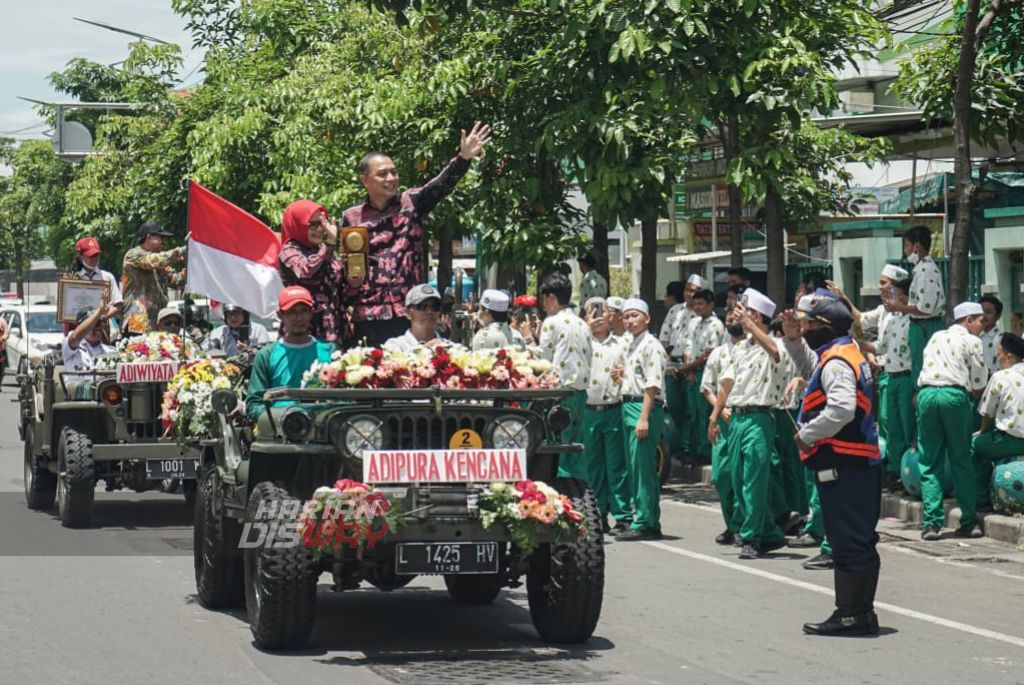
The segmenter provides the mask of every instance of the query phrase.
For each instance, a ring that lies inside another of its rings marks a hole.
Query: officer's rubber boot
[[[805,623],[803,629],[806,634],[829,636],[846,635],[866,635],[877,634],[878,628],[877,617],[871,608],[873,600],[874,588],[877,581],[877,569],[872,572],[853,573],[838,570],[833,571],[836,599],[836,609],[830,617],[821,623]]]

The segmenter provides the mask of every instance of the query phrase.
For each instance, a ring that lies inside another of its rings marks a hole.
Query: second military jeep
[[[231,391],[217,391],[212,400],[221,417],[222,439],[204,441],[194,532],[194,561],[198,600],[209,609],[245,605],[256,645],[266,649],[293,649],[305,644],[312,631],[319,576],[330,572],[335,591],[357,588],[363,580],[384,591],[401,588],[417,575],[441,575],[452,598],[458,603],[485,604],[495,600],[503,588],[520,586],[525,576],[530,615],[541,638],[552,642],[577,643],[591,637],[601,613],[604,579],[602,521],[592,490],[582,481],[557,477],[559,452],[581,452],[582,446],[557,444],[556,436],[568,425],[569,414],[556,403],[573,391],[557,390],[377,389],[275,389],[266,393],[265,410],[253,428],[236,410],[237,399]],[[374,485],[401,505],[405,520],[368,546],[339,546],[333,553],[319,556],[295,536],[297,509],[287,504],[309,500],[316,489],[344,478],[364,480],[363,456],[384,451],[396,454],[448,449],[461,441],[485,451],[515,450],[525,457],[526,477],[547,483],[569,498],[584,520],[581,529],[544,531],[530,555],[524,554],[501,524],[483,527],[478,498],[489,483],[481,474],[452,482],[383,477]],[[275,530],[293,533],[283,545]]]
[[[160,416],[163,393],[176,365],[161,365],[146,378],[139,372],[138,378],[118,377],[118,370],[67,371],[49,354],[41,366],[19,375],[20,431],[24,444],[24,485],[27,506],[32,509],[47,510],[57,502],[60,521],[66,527],[84,527],[91,524],[96,484],[102,479],[108,491],[125,487],[140,492],[165,487],[169,481],[180,480],[187,505],[194,503],[197,461],[183,456],[182,450],[173,438],[165,437]],[[134,364],[132,371],[143,368],[141,364]]]

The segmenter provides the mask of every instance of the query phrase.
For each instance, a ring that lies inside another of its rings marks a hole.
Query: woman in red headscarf
[[[299,285],[305,287],[314,299],[314,311],[310,332],[315,337],[323,341],[340,342],[347,334],[348,321],[342,299],[344,278],[342,263],[335,254],[337,228],[329,222],[326,208],[310,200],[297,200],[286,208],[282,222],[282,247],[279,257],[279,271],[284,286]]]

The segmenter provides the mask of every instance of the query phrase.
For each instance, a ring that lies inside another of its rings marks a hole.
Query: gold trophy
[[[347,277],[354,277],[365,278],[367,270],[367,255],[369,250],[368,233],[366,226],[352,226],[342,228],[340,243],[342,251],[346,259]]]

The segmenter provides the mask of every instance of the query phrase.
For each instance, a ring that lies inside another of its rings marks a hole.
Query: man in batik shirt
[[[165,239],[173,235],[157,222],[145,222],[137,231],[138,244],[126,252],[123,261],[121,289],[124,301],[124,321],[122,325],[126,333],[145,333],[152,329],[156,321],[158,312],[166,306],[168,301],[167,287],[182,287],[185,281],[185,272],[175,270],[171,265],[185,261],[186,247],[163,251]]]

